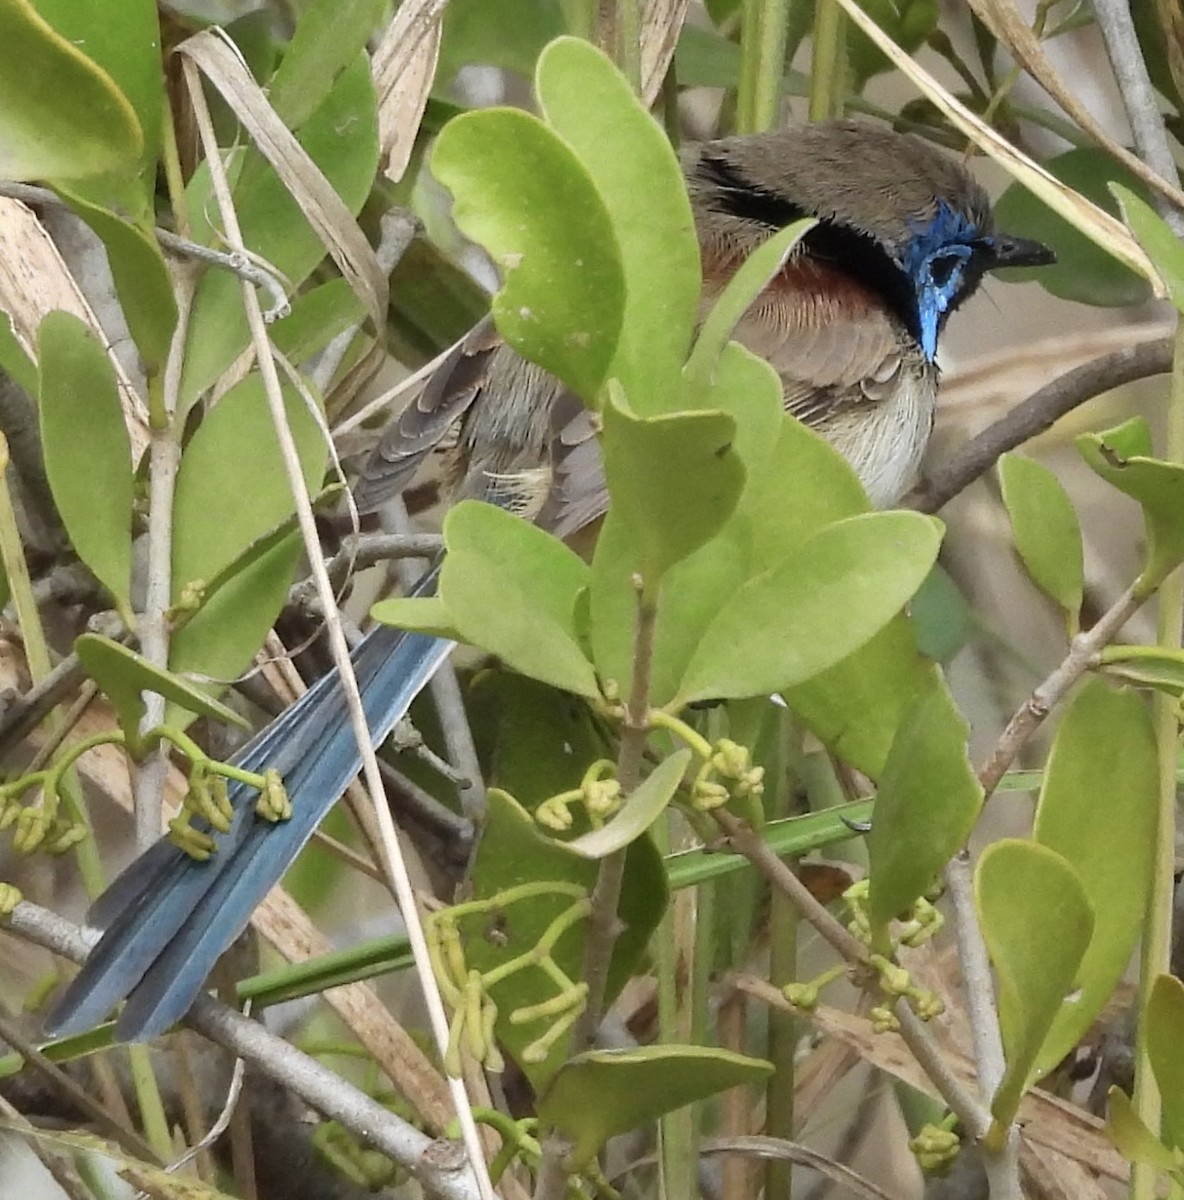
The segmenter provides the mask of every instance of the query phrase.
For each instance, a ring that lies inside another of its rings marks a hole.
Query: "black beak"
[[[987,247],[986,270],[993,270],[1006,267],[1032,267],[1048,265],[1056,263],[1056,256],[1054,252],[1042,244],[1034,240],[1000,234],[995,236]]]

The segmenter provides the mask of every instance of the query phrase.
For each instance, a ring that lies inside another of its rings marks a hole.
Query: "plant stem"
[[[790,0],[745,0],[741,36],[741,60],[737,95],[736,132],[743,134],[763,131],[776,126],[780,115],[781,87],[785,64],[787,30]]]
[[[797,1019],[790,1013],[777,1009],[768,1013],[767,1058],[775,1065],[766,1090],[765,1134],[792,1142],[794,1133],[795,1053],[799,1032]],[[772,783],[767,792],[767,811],[773,819],[788,817],[792,814],[801,744],[799,735],[787,709],[770,708],[769,718],[774,728],[766,780]],[[770,894],[770,957],[769,980],[780,988],[797,980],[799,912],[778,889]],[[792,1160],[772,1159],[765,1165],[765,1200],[790,1200],[793,1186]]]
[[[842,116],[845,97],[846,53],[845,43],[846,27],[845,15],[836,0],[817,0],[813,36],[813,49],[808,112],[810,120],[819,121]]]
[[[978,777],[984,789],[984,798],[989,798],[1023,746],[1052,710],[1091,666],[1096,655],[1111,642],[1126,623],[1144,603],[1148,589],[1143,583],[1130,585],[1090,630],[1073,637],[1067,656],[1034,691],[1009,721],[989,759],[979,768]]]
[[[1150,991],[1158,975],[1170,972],[1177,808],[1177,776],[1180,726],[1176,705],[1170,697],[1157,693],[1154,699],[1154,714],[1160,765],[1160,791],[1155,852],[1148,894],[1148,907],[1140,947],[1139,992],[1138,1012],[1145,1014]],[[1134,1108],[1145,1125],[1153,1131],[1159,1130],[1161,1117],[1160,1097],[1147,1052],[1146,1021],[1141,1018],[1136,1028]],[[1165,457],[1172,462],[1184,462],[1184,318],[1178,323],[1171,392],[1167,411]],[[1170,652],[1179,651],[1184,620],[1184,574],[1178,569],[1158,589],[1157,644]],[[1148,1200],[1156,1194],[1157,1174],[1151,1167],[1137,1165],[1132,1169],[1131,1200]]]
[[[618,910],[628,848],[616,852],[601,860],[586,927],[581,976],[588,989],[586,1006],[574,1027],[570,1045],[572,1054],[579,1054],[592,1045],[604,1015],[608,975],[614,945],[620,932]],[[616,773],[624,796],[629,796],[640,781],[643,758],[650,727],[649,704],[657,608],[652,591],[639,576],[634,580],[637,593],[637,609],[631,689],[625,708]],[[566,1187],[567,1173],[563,1163],[567,1152],[566,1140],[552,1130],[545,1136],[534,1200],[562,1200]]]

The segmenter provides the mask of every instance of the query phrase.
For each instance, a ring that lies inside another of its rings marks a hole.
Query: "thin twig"
[[[1031,694],[1010,720],[990,756],[979,770],[978,777],[988,798],[996,789],[1020,750],[1052,710],[1092,665],[1097,654],[1112,641],[1119,631],[1144,603],[1146,595],[1136,595],[1136,586],[1132,583],[1090,630],[1075,637],[1065,658]]]
[[[961,447],[950,461],[928,473],[912,498],[914,507],[924,512],[935,512],[993,466],[1000,456],[1048,429],[1059,419],[1082,404],[1119,386],[1170,371],[1172,362],[1172,338],[1158,338],[1102,356],[1069,371],[1038,390],[989,427]]]
[[[382,849],[411,946],[432,1031],[439,1052],[443,1057],[449,1044],[449,1023],[435,978],[414,891],[393,822],[359,690],[336,607],[333,589],[323,562],[310,499],[304,484],[300,459],[287,419],[277,370],[255,290],[244,282],[243,298],[250,331],[306,550],[311,561],[326,619],[329,642],[362,760],[364,778],[374,803],[382,836]],[[231,246],[242,248],[242,237],[195,60],[185,57],[183,68],[221,217]],[[479,1193],[486,1200],[493,1200],[494,1195],[483,1153],[482,1143],[462,1081],[449,1077],[448,1082]]]
[[[586,923],[580,978],[587,986],[586,1006],[574,1026],[570,1044],[573,1053],[581,1053],[592,1045],[604,1015],[608,975],[614,945],[621,931],[619,906],[628,849],[619,850],[601,860]],[[625,705],[616,774],[625,797],[638,786],[649,730],[649,706],[657,607],[639,577],[636,581],[637,609],[631,689]],[[570,1147],[566,1138],[553,1128],[543,1137],[543,1150],[533,1200],[560,1200],[565,1194],[568,1174],[564,1163]]]
[[[1104,43],[1124,105],[1136,148],[1141,159],[1166,181],[1174,185],[1179,178],[1165,123],[1159,109],[1157,98],[1137,36],[1129,0],[1094,0],[1095,18]],[[1170,204],[1164,196],[1157,194],[1152,201],[1178,238],[1184,237],[1184,213]]]
[[[0,719],[0,756],[13,745],[21,740],[46,717],[60,702],[86,679],[86,675],[76,654],[72,653],[53,668],[47,676],[28,690],[7,703]]]
[[[321,1114],[339,1121],[354,1134],[406,1168],[437,1200],[480,1200],[481,1193],[458,1145],[444,1140],[434,1140],[330,1070],[238,1012],[203,993],[193,1005],[184,1023],[257,1068],[296,1094]],[[21,901],[8,916],[0,916],[0,928],[75,962],[83,962],[92,943],[78,926],[37,905]]]
[[[144,608],[138,619],[140,651],[147,663],[167,671],[169,658],[170,632],[167,613],[172,601],[172,566],[174,495],[180,463],[183,419],[178,406],[194,283],[183,271],[177,282],[178,319],[171,340],[161,385],[159,421],[153,423],[149,448],[148,564]],[[169,767],[169,747],[162,741],[134,770],[134,809],[136,846],[142,853],[159,839],[162,829],[162,800]],[[166,700],[159,692],[145,691],[141,733],[160,725],[166,716]]]
[[[994,984],[988,955],[974,905],[969,853],[963,849],[947,866],[945,873],[946,887],[951,900],[958,952],[974,1047],[979,1083],[984,1096],[989,1100],[1002,1081],[1006,1068],[995,997]]]
[[[154,1164],[160,1161],[153,1149],[137,1132],[122,1125],[98,1102],[55,1063],[48,1058],[24,1035],[5,1009],[0,1011],[0,1040],[8,1044],[24,1061],[26,1067],[40,1075],[47,1081],[49,1087],[73,1106],[101,1131],[129,1153]]]
[[[289,314],[290,304],[284,283],[274,269],[269,269],[242,252],[217,250],[192,241],[164,228],[156,227],[154,233],[161,247],[174,256],[200,262],[229,271],[255,286],[263,288],[271,298],[271,306],[264,315],[264,320],[270,323]],[[11,198],[31,206],[38,205],[69,207],[62,198],[49,189],[10,181],[0,181],[0,196]]]

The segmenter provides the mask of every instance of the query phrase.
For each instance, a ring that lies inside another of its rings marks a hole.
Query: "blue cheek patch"
[[[943,201],[938,201],[936,215],[926,225],[914,224],[914,239],[909,245],[902,264],[912,283],[916,296],[919,340],[922,351],[928,361],[934,361],[942,318],[958,292],[963,267],[975,251],[971,243],[978,239],[978,227],[963,215],[954,211]],[[946,272],[942,284],[933,280],[932,267],[934,259],[956,257],[961,265]]]

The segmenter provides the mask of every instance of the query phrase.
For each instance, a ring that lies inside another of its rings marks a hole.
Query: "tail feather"
[[[275,825],[254,816],[255,790],[235,783],[229,788],[234,814],[228,833],[211,832],[217,849],[207,862],[198,862],[164,840],[131,865],[95,904],[90,919],[107,929],[82,969],[56,1003],[46,1024],[49,1033],[79,1033],[102,1020],[122,998],[129,998],[116,1030],[124,1040],[144,1040],[165,1031],[185,1014],[216,961],[247,924],[254,909],[281,877],[360,767],[360,755],[336,672],[329,674],[243,748],[235,762],[249,770],[277,769],[283,776],[292,806],[292,819]],[[358,646],[352,657],[372,738],[381,741],[399,721],[452,648],[447,641],[379,626]]]

